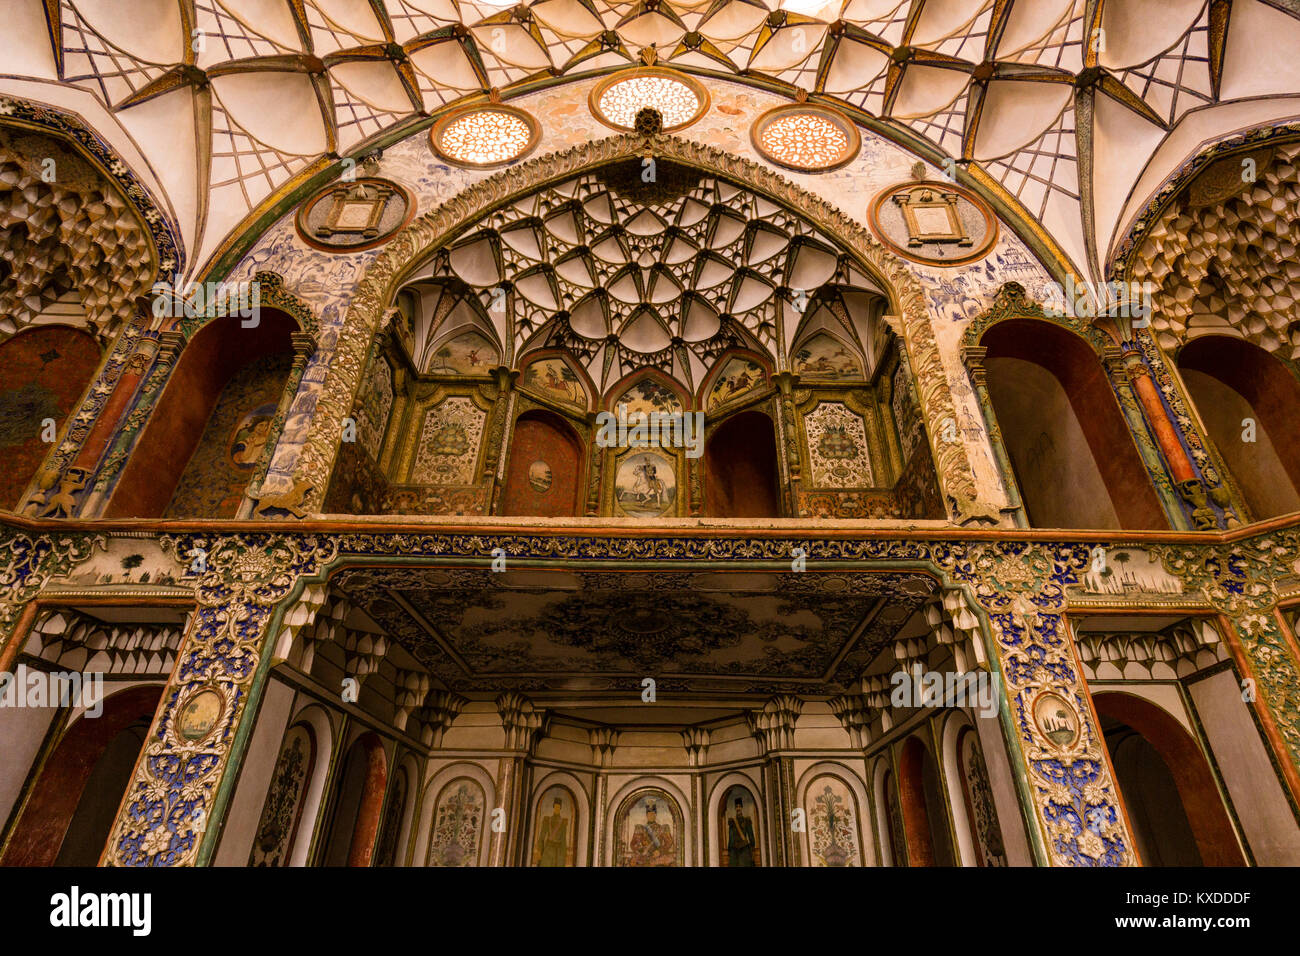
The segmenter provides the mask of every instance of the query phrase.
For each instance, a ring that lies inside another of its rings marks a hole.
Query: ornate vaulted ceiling
[[[643,162],[634,160],[575,178],[520,199],[471,227],[440,253],[407,285],[412,360],[429,372],[437,347],[470,326],[481,332],[503,356],[517,363],[531,348],[564,347],[584,361],[587,372],[602,392],[635,369],[654,364],[695,392],[720,355],[732,346],[765,351],[782,368],[796,343],[825,330],[856,353],[856,365],[874,367],[886,295],[844,253],[795,214],[751,192],[670,162],[658,162],[654,183],[642,182]]]
[[[119,121],[152,163],[188,238],[191,265],[202,264],[236,226],[280,187],[377,137],[495,86],[507,94],[534,81],[616,68],[637,61],[640,49],[653,44],[670,65],[823,94],[968,167],[989,188],[1013,199],[1059,241],[1084,272],[1099,272],[1123,227],[1160,182],[1206,139],[1300,112],[1293,98],[1300,90],[1300,3],[1292,0],[785,0],[544,0],[519,6],[467,0],[9,0],[0,56],[9,74],[0,88],[34,94],[14,77],[61,82],[86,91]]]

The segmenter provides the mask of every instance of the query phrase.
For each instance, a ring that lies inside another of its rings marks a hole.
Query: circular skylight
[[[662,117],[663,131],[677,130],[696,122],[708,108],[709,98],[703,87],[691,78],[672,70],[650,67],[615,75],[601,82],[591,91],[590,104],[593,114],[605,124],[621,130],[635,130],[637,114],[648,108],[656,111]]]
[[[751,134],[755,149],[768,160],[784,167],[804,171],[822,171],[836,168],[850,161],[859,150],[860,138],[852,121],[838,111],[825,107],[806,104],[791,104],[768,111],[755,121]]]
[[[533,148],[539,135],[539,128],[532,116],[520,109],[499,104],[495,104],[452,114],[437,123],[430,134],[435,152],[448,161],[467,166],[482,167],[500,165],[520,158]]]

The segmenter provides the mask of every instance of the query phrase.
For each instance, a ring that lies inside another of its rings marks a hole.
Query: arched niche
[[[951,714],[943,726],[942,750],[949,804],[952,812],[958,862],[970,866],[1007,866],[1007,856],[988,773],[978,734],[969,716],[957,710]]]
[[[82,717],[71,725],[41,768],[31,792],[23,806],[0,864],[6,866],[96,866],[108,840],[116,816],[162,693],[161,685],[134,685],[107,698],[99,717]]]
[[[310,723],[294,723],[285,732],[265,799],[247,865],[258,867],[281,867],[289,864],[289,855],[298,831],[317,758],[316,734]]]
[[[486,822],[489,811],[489,795],[494,792],[493,782],[480,766],[469,764],[455,764],[439,773],[426,789],[427,808],[422,829],[426,845],[424,865],[432,867],[487,866],[490,840]]]
[[[582,442],[574,428],[560,414],[539,408],[526,411],[517,417],[512,434],[505,480],[498,509],[498,514],[530,517],[573,516],[579,514],[584,490],[585,455]]]
[[[529,841],[527,845],[525,864],[536,867],[562,867],[583,866],[587,864],[589,811],[586,790],[572,773],[551,772],[535,785],[531,805]]]
[[[620,801],[613,817],[611,839],[612,865],[622,867],[683,867],[691,858],[686,854],[688,834],[681,804],[676,796],[668,790],[657,786],[641,786],[629,793]]]
[[[775,429],[771,418],[762,411],[747,410],[730,417],[714,427],[706,442],[704,456],[706,514],[717,517],[781,517],[777,443]]]
[[[383,818],[374,855],[375,866],[388,867],[398,865],[400,848],[399,837],[404,824],[410,792],[410,775],[407,767],[399,765],[393,775],[383,813]]]
[[[1212,771],[1199,745],[1172,715],[1150,702],[1128,693],[1098,693],[1092,697],[1115,771],[1116,780],[1140,859],[1148,866],[1243,866],[1246,862]]]
[[[956,863],[938,767],[929,749],[915,734],[904,742],[898,756],[899,791],[902,822],[906,838],[908,866],[952,866]]]
[[[36,474],[51,447],[54,436],[61,431],[69,415],[75,411],[100,362],[100,349],[93,336],[85,331],[64,325],[48,325],[28,329],[0,343],[0,369],[4,372],[0,385],[0,452],[6,464],[0,479],[0,508],[16,509],[27,485]]]
[[[1183,381],[1208,433],[1239,486],[1253,517],[1257,520],[1300,511],[1300,381],[1276,356],[1241,338],[1209,334],[1193,340],[1179,352],[1177,362]]]
[[[899,817],[893,770],[888,756],[882,756],[875,761],[871,777],[875,811],[875,833],[881,856],[879,866],[905,866],[901,821]]]
[[[149,420],[132,453],[105,512],[105,517],[177,517],[234,518],[272,434],[277,411],[292,367],[294,350],[291,336],[299,326],[285,311],[262,307],[256,325],[246,328],[239,316],[221,316],[204,325],[187,343]]]
[[[988,391],[1031,524],[1036,527],[1166,529],[1168,522],[1098,356],[1081,337],[1055,324],[1035,319],[1014,319],[992,325],[982,336]]]
[[[860,780],[838,763],[826,761],[815,764],[806,770],[796,788],[798,806],[803,809],[806,823],[803,838],[804,864],[813,867],[854,867],[875,865],[873,847],[862,839],[869,827],[862,818],[863,808],[868,805],[866,792]]]
[[[518,199],[583,176],[616,176],[638,184],[643,138],[621,134],[525,162],[475,184],[451,201],[416,219],[376,257],[355,289],[309,432],[295,441],[294,480],[311,489],[304,504],[309,511],[319,510],[340,445],[343,421],[359,396],[372,339],[395,296],[410,277],[480,233],[488,217],[509,206],[519,208]],[[673,164],[736,185],[808,222],[834,245],[855,285],[877,282],[903,336],[929,434],[938,434],[943,422],[956,417],[951,390],[921,285],[906,264],[886,251],[867,229],[828,202],[801,189],[766,167],[677,137],[665,136],[655,143],[661,171]],[[992,520],[993,507],[982,501],[964,442],[935,443],[934,459],[945,512],[960,522]],[[516,355],[525,355],[529,346],[558,345],[572,332],[595,341],[623,331],[608,326],[597,296],[580,316],[575,305],[565,322],[526,329],[522,348],[516,341]],[[670,323],[686,344],[708,341],[719,333],[713,324],[699,328],[687,315]],[[599,382],[622,374],[633,362],[621,353]],[[629,160],[636,160],[636,177],[625,176]]]
[[[375,733],[365,732],[356,739],[345,754],[342,772],[339,780],[333,817],[328,837],[321,856],[321,864],[325,866],[366,867],[371,863],[382,812],[387,779],[387,760],[382,743]]]

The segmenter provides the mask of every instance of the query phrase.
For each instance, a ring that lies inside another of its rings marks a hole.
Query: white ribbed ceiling
[[[7,0],[0,44],[0,89],[34,95],[18,76],[75,86],[96,96],[140,145],[178,218],[195,266],[274,191],[327,154],[345,154],[399,124],[495,87],[504,90],[531,78],[572,75],[640,62],[640,50],[654,43],[662,64],[762,78],[835,98],[929,141],[950,158],[967,161],[1022,204],[1084,272],[1098,273],[1121,228],[1162,179],[1201,144],[1226,132],[1300,114],[1300,63],[1300,0],[757,0],[545,0],[513,6],[454,0]]]

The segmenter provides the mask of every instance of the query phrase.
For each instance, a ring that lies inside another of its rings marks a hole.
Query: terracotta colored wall
[[[99,348],[91,334],[65,326],[46,326],[22,332],[0,346],[0,455],[5,465],[0,471],[0,508],[15,509],[23,492],[52,446],[41,438],[43,419],[53,418],[60,429],[78,402],[96,371],[101,358]]]
[[[180,478],[165,515],[171,517],[231,518],[235,516],[269,435],[270,422],[274,418],[292,363],[292,354],[281,352],[255,359],[237,371],[226,385],[205,427],[199,443]]]
[[[508,468],[499,509],[501,515],[534,516],[572,516],[578,514],[583,470],[581,448],[578,437],[571,427],[555,414],[530,410],[516,420],[509,456]],[[542,461],[550,466],[551,481],[549,489],[539,491],[530,481],[529,472],[534,462]]]
[[[1174,717],[1147,701],[1125,693],[1102,693],[1094,696],[1093,701],[1099,718],[1109,717],[1126,724],[1147,740],[1159,754],[1172,775],[1204,866],[1244,866],[1245,861],[1212,774],[1199,746]]]
[[[1209,335],[1187,344],[1177,360],[1185,383],[1210,436],[1239,484],[1255,519],[1261,519],[1300,510],[1300,382],[1272,355],[1240,339]],[[1252,443],[1242,441],[1243,418],[1255,418],[1257,439]]]
[[[907,847],[907,865],[915,867],[936,865],[935,849],[932,841],[930,823],[928,819],[922,771],[922,761],[925,755],[923,744],[913,736],[904,743],[899,758],[899,788],[901,800],[901,812]]]
[[[357,742],[365,747],[366,772],[360,807],[349,850],[348,865],[354,867],[364,867],[370,865],[378,833],[387,779],[387,766],[384,751],[377,737],[372,734],[368,734]]]
[[[162,693],[161,685],[131,687],[108,698],[99,717],[79,719],[61,740],[45,764],[19,819],[0,866],[48,866],[54,864],[87,782],[97,762],[115,736],[138,720],[152,717]]]
[[[220,318],[203,327],[186,346],[127,464],[105,512],[105,517],[159,517],[165,512],[185,468],[199,444],[206,425],[223,390],[236,371],[253,360],[272,353],[292,351],[290,335],[298,327],[287,315],[264,307],[257,327],[244,329],[238,317]]]
[[[1122,529],[1167,529],[1169,524],[1099,358],[1082,339],[1065,329],[1044,321],[1014,320],[995,325],[983,335],[982,344],[988,348],[989,389],[1009,451],[1015,446],[1017,425],[1014,416],[1003,417],[998,395],[1016,387],[1016,382],[1000,381],[996,373],[996,359],[1009,358],[1035,363],[1052,373],[1065,391]],[[1064,481],[1054,488],[1039,488],[1043,496],[1068,490]],[[1033,515],[1032,489],[1020,488]],[[1061,527],[1080,527],[1078,523],[1057,525]]]
[[[778,467],[775,434],[770,417],[756,410],[739,414],[718,426],[709,438],[705,450],[705,484],[706,514],[718,517],[780,517]]]

